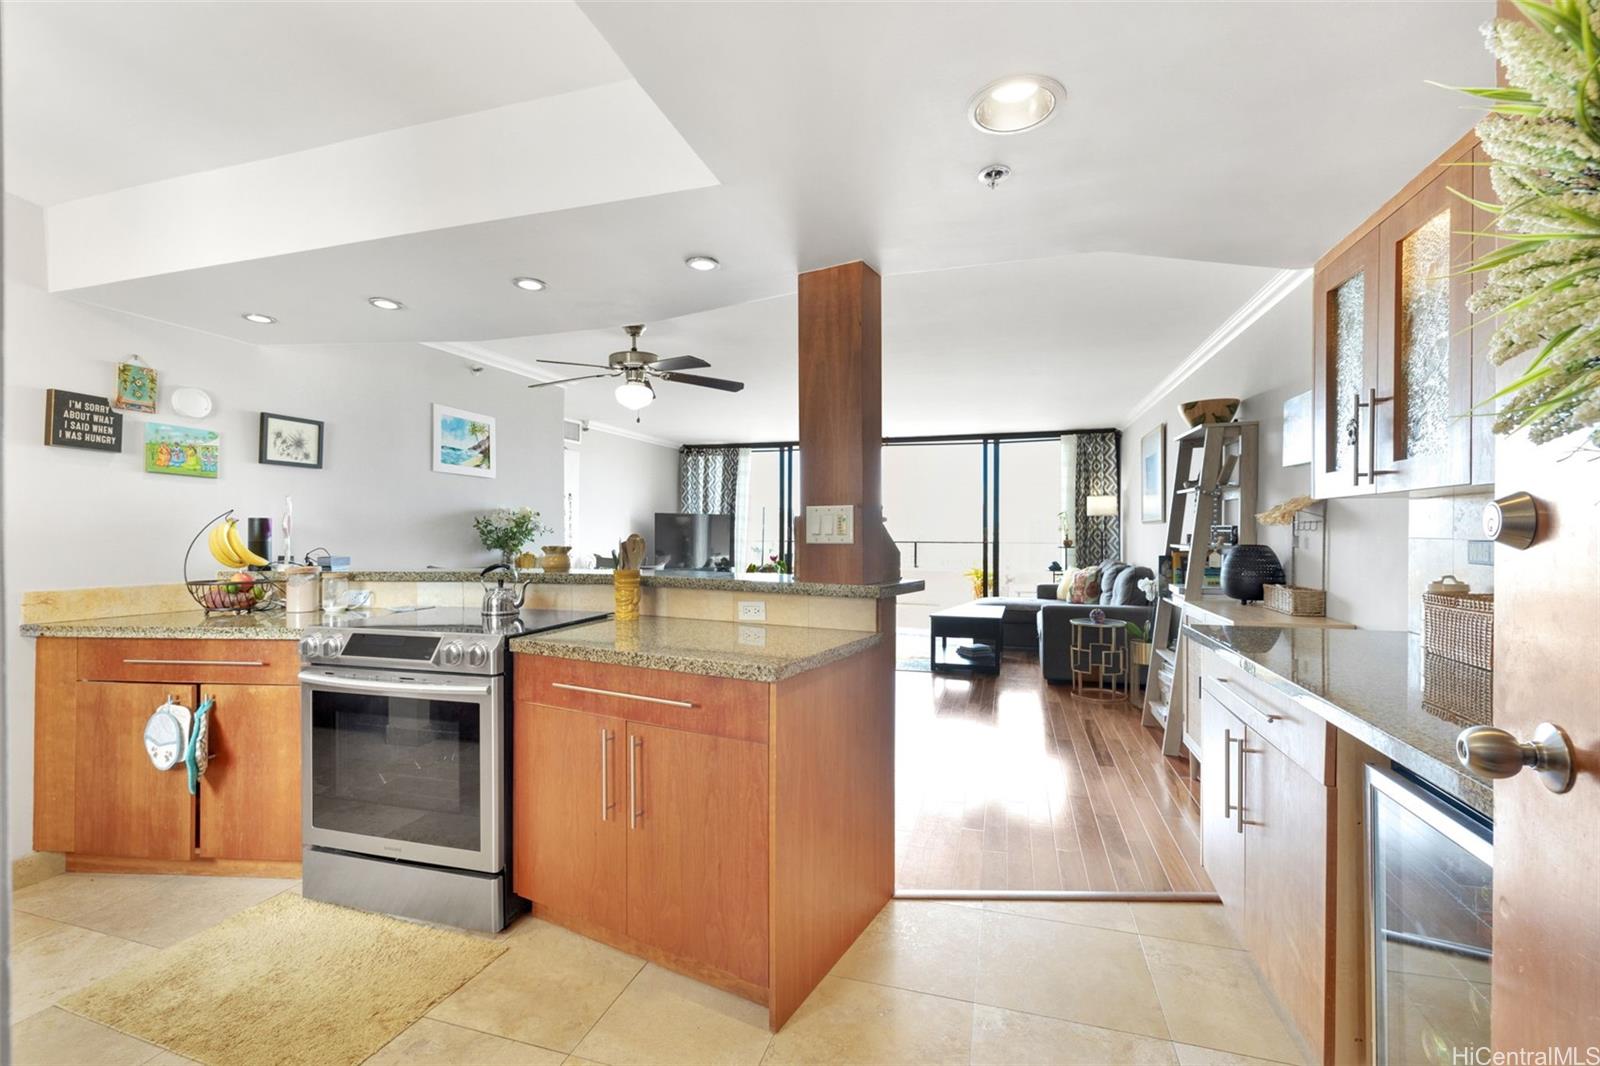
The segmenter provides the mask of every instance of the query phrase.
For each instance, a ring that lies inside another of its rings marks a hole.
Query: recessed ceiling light
[[[704,255],[693,255],[685,258],[685,265],[694,270],[705,272],[717,269],[720,265],[719,261],[712,257]]]
[[[247,321],[258,324],[274,324],[277,320],[272,316],[259,313],[244,313],[241,317]]]
[[[987,132],[1005,134],[1021,132],[1038,126],[1050,118],[1066,93],[1060,82],[1043,75],[1026,74],[1006,76],[990,83],[973,96],[968,105],[969,118],[976,127]]]
[[[375,296],[368,298],[368,303],[376,308],[391,311],[395,311],[403,309],[403,304],[398,301],[385,297]]]
[[[512,279],[512,284],[521,289],[528,291],[542,291],[547,287],[544,281],[537,278],[526,276],[519,276]]]

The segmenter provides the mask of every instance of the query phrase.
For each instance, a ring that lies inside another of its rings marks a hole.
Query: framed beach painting
[[[434,471],[468,476],[492,478],[496,476],[497,460],[494,418],[439,404],[432,404],[432,467]]]
[[[1158,522],[1166,520],[1166,471],[1165,424],[1161,423],[1141,439],[1141,516],[1143,522]]]
[[[323,468],[323,447],[324,423],[321,421],[263,412],[260,416],[259,443],[259,463],[314,468]]]

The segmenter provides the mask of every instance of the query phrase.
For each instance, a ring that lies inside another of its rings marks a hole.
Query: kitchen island
[[[766,1005],[774,1031],[791,1015],[893,894],[893,643],[887,634],[646,617],[635,623],[604,622],[514,640],[513,888],[534,903],[534,914]]]

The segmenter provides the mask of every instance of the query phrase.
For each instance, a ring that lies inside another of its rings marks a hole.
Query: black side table
[[[930,614],[930,672],[980,673],[997,674],[1004,649],[1003,616],[1006,608],[1002,605],[982,605],[974,603],[952,607]],[[962,638],[990,645],[994,651],[992,663],[939,655],[941,644],[952,637]]]

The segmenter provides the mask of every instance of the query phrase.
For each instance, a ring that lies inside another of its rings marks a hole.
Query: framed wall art
[[[433,471],[468,476],[494,478],[496,474],[498,457],[495,445],[495,420],[491,417],[435,403],[432,407],[432,467]]]
[[[131,355],[127,361],[117,364],[117,390],[112,402],[118,409],[146,413],[156,413],[158,398],[158,375],[155,369],[145,364],[138,355]]]
[[[265,412],[261,412],[260,417],[258,462],[265,464],[312,468],[322,468],[324,464],[324,425],[321,421]]]
[[[220,450],[220,435],[214,431],[184,426],[147,422],[145,426],[145,471],[151,473],[213,479],[218,477]]]
[[[1141,519],[1146,523],[1165,521],[1167,517],[1166,484],[1166,458],[1165,423],[1154,428],[1141,439]]]

